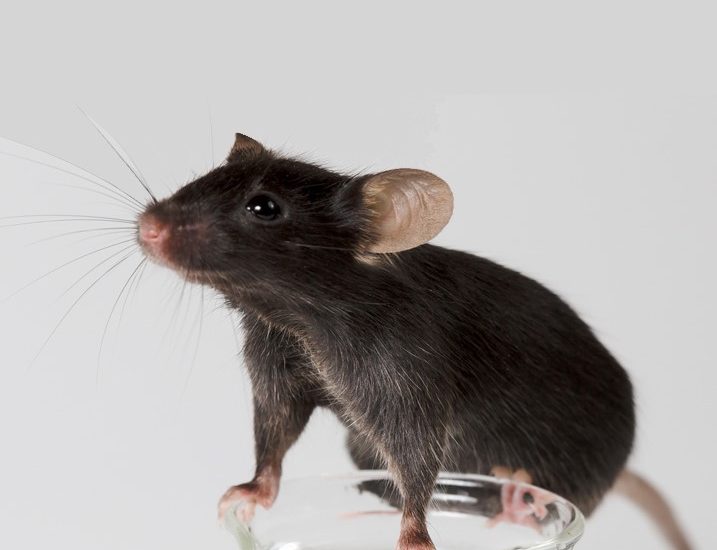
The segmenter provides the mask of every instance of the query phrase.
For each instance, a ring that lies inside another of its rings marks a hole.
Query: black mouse
[[[253,387],[256,475],[251,481],[230,488],[220,501],[220,514],[239,502],[239,514],[249,522],[257,504],[268,508],[277,496],[283,457],[302,432],[316,407],[328,407],[348,426],[348,448],[358,468],[388,468],[401,496],[402,518],[398,550],[434,549],[426,527],[426,511],[439,471],[493,474],[530,482],[565,497],[589,515],[620,477],[622,486],[652,489],[644,480],[623,472],[636,435],[633,390],[627,373],[568,304],[537,281],[482,257],[429,244],[452,216],[453,196],[446,182],[422,170],[402,169],[373,174],[347,175],[273,152],[239,133],[226,162],[183,187],[167,199],[150,203],[138,220],[138,241],[147,256],[193,282],[213,287],[243,316],[244,354]],[[519,500],[504,500],[500,514],[505,520],[530,513],[539,521],[548,504],[526,491]],[[668,512],[671,524],[666,528],[677,548],[690,548]],[[663,514],[670,511],[659,495],[651,500]]]

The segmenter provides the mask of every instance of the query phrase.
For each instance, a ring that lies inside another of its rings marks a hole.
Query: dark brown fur
[[[487,473],[496,465],[527,470],[535,483],[568,498],[590,514],[621,471],[630,452],[634,435],[633,393],[627,374],[568,305],[536,281],[481,257],[428,244],[386,257],[365,252],[375,237],[361,187],[367,176],[346,176],[249,145],[235,149],[225,165],[190,183],[168,199],[149,207],[147,213],[173,229],[166,249],[172,267],[224,294],[229,305],[243,312],[246,362],[253,385],[257,480],[271,472],[278,477],[285,452],[296,441],[316,407],[329,407],[349,428],[349,450],[360,468],[386,467],[393,473],[404,502],[405,547],[417,548],[426,541],[425,510],[439,470]],[[282,207],[282,219],[267,223],[253,218],[245,209],[246,200],[257,193],[269,193]]]

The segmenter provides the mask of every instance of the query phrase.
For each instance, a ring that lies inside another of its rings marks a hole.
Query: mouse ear
[[[249,156],[255,156],[265,151],[265,149],[262,144],[250,137],[240,133],[235,133],[235,142],[228,156],[228,159],[232,159]]]
[[[453,208],[453,195],[447,183],[432,173],[415,169],[396,169],[379,173],[370,177],[364,184],[363,191],[366,203],[373,212],[375,223],[374,229],[377,239],[369,248],[370,252],[385,253],[406,250],[428,242],[440,232],[450,219]]]

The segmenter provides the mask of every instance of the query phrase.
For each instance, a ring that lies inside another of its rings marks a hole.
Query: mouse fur
[[[348,449],[359,468],[389,468],[403,500],[403,518],[399,549],[433,548],[425,526],[426,508],[439,470],[486,474],[497,466],[528,471],[534,483],[569,499],[589,515],[622,472],[634,442],[635,420],[632,385],[626,372],[564,299],[531,278],[487,259],[427,243],[395,253],[373,254],[370,245],[377,240],[373,214],[362,189],[372,174],[342,174],[318,165],[282,156],[242,135],[225,164],[191,182],[166,199],[150,205],[140,219],[140,243],[148,256],[197,283],[213,286],[242,317],[245,361],[253,388],[256,475],[252,481],[230,488],[222,502],[243,501],[268,507],[276,497],[284,454],[295,443],[316,407],[330,408],[348,428]],[[258,194],[277,203],[281,211],[281,221],[258,219],[247,211],[247,201]],[[146,234],[167,234],[159,243],[141,237],[144,226]]]

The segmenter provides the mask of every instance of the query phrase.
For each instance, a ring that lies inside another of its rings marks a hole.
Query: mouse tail
[[[692,547],[677,520],[669,504],[658,490],[649,482],[641,476],[626,469],[619,476],[613,489],[618,493],[626,497],[646,512],[659,528],[675,550],[692,550]]]

